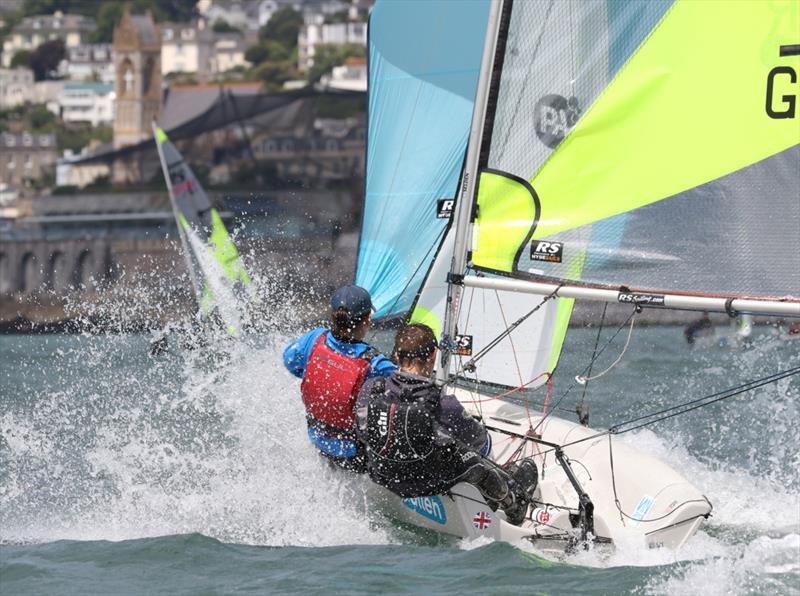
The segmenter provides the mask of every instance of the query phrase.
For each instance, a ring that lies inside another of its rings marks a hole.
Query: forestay
[[[462,3],[445,0],[412,3],[379,1],[371,12],[369,28],[369,112],[366,173],[366,192],[355,282],[370,291],[379,318],[408,312],[432,262],[448,223],[463,163],[477,81],[488,10],[488,0]]]

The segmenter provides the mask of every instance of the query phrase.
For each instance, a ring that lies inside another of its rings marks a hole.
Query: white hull
[[[486,425],[499,429],[491,432],[493,443],[491,459],[504,465],[524,442],[522,456],[535,458],[540,476],[534,504],[521,527],[506,523],[503,511],[492,511],[475,487],[462,483],[455,486],[450,494],[403,500],[380,488],[385,509],[404,521],[458,537],[475,538],[482,536],[505,542],[516,542],[523,539],[531,540],[541,548],[555,547],[563,551],[568,536],[579,536],[580,532],[570,520],[570,513],[577,513],[579,501],[575,490],[551,450],[546,447],[508,435],[500,430],[522,435],[530,428],[525,406],[495,400],[480,404],[469,403],[479,396],[459,389],[456,394],[470,413],[481,414]],[[609,436],[603,436],[563,448],[578,481],[594,505],[594,536],[605,541],[628,543],[639,540],[643,546],[678,548],[692,536],[713,508],[705,496],[682,476],[663,462],[638,452],[612,436],[614,483],[609,456]],[[592,429],[554,417],[548,417],[540,431],[542,440],[560,445],[596,434]],[[540,415],[531,415],[534,429],[541,419]],[[614,484],[620,508],[628,517],[620,513],[616,504]]]

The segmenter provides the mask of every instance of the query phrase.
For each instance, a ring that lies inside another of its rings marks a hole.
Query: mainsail
[[[163,171],[176,218],[190,276],[201,313],[204,317],[219,319],[228,333],[235,336],[239,334],[244,322],[250,297],[250,279],[242,263],[237,250],[224,225],[218,210],[214,208],[201,185],[174,145],[168,139],[164,131],[154,125],[153,127]]]
[[[798,2],[738,2],[725,7],[709,2],[504,1],[498,4],[485,49],[482,82],[489,88],[485,98],[476,102],[475,121],[483,126],[470,140],[463,198],[458,202],[447,301],[443,336],[456,354],[460,344],[492,339],[479,329],[493,319],[472,311],[473,292],[494,293],[499,306],[519,303],[517,292],[629,302],[641,305],[800,315],[800,128],[795,107],[800,59]],[[572,305],[561,298],[556,316],[546,304],[530,319],[541,326],[525,343],[535,344],[532,374],[553,373]],[[482,380],[505,377],[516,367],[519,386],[527,383],[509,334],[510,354],[487,364]],[[510,326],[514,318],[504,315],[492,332]],[[780,74],[780,92],[773,89]]]
[[[795,105],[800,64],[800,16],[797,1],[716,3],[679,0],[675,2],[506,2],[509,25],[505,54],[496,71],[492,112],[486,116],[471,259],[475,269],[521,278],[549,278],[561,282],[645,292],[771,300],[800,299],[800,127]]]
[[[430,267],[448,224],[464,159],[478,76],[489,3],[485,0],[462,3],[445,0],[424,2],[378,2],[369,17],[369,117],[366,173],[366,192],[355,282],[370,291],[379,317],[401,314],[408,311]]]
[[[422,168],[402,170],[402,151],[407,136],[419,143],[444,143],[436,127],[413,128],[413,114],[387,119],[378,99],[387,102],[380,51],[388,32],[379,33],[382,15],[397,22],[419,19],[420,2],[402,12],[396,3],[379,3],[372,17],[370,49],[370,128],[367,193],[357,280],[378,295],[379,315],[411,311],[410,320],[429,324],[454,352],[459,342],[474,354],[501,337],[484,359],[481,379],[515,387],[555,369],[575,297],[668,307],[800,315],[800,129],[797,110],[797,74],[800,70],[800,12],[797,0],[734,3],[721,10],[719,3],[685,1],[507,0],[495,2],[481,15],[487,38],[453,227],[429,227],[435,201],[453,193],[453,159],[428,159]],[[444,195],[427,190],[446,163],[450,174]],[[405,75],[410,93],[395,92],[399,105],[410,105],[420,84]],[[404,204],[390,189],[400,181],[406,183]],[[377,134],[389,122],[399,143]],[[552,295],[543,305],[520,293]],[[470,3],[445,3],[443,9],[457,12]],[[509,334],[503,332],[538,306]],[[473,51],[484,35],[470,37]],[[372,175],[383,167],[391,169],[380,178]],[[429,218],[420,222],[421,204]],[[397,216],[388,226],[386,212]]]

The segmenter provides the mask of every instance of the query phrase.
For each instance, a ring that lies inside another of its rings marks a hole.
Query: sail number
[[[770,118],[777,119],[795,118],[797,114],[797,104],[798,94],[796,89],[791,94],[781,94],[780,89],[787,90],[790,86],[794,87],[798,81],[798,74],[794,68],[787,66],[776,66],[769,73],[767,77],[766,96],[766,113]],[[779,53],[780,57],[795,56],[800,55],[800,44],[781,46]],[[779,94],[779,102],[775,96]]]

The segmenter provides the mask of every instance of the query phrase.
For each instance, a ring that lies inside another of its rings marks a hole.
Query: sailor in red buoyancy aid
[[[363,341],[371,322],[372,303],[368,292],[357,286],[345,286],[336,291],[331,300],[333,328],[316,328],[288,345],[284,352],[284,364],[292,374],[302,379],[301,393],[306,412],[309,439],[325,457],[345,468],[360,472],[364,471],[366,462],[363,447],[356,436],[354,411],[356,399],[365,380],[372,377],[389,375],[397,368],[392,362]]]

